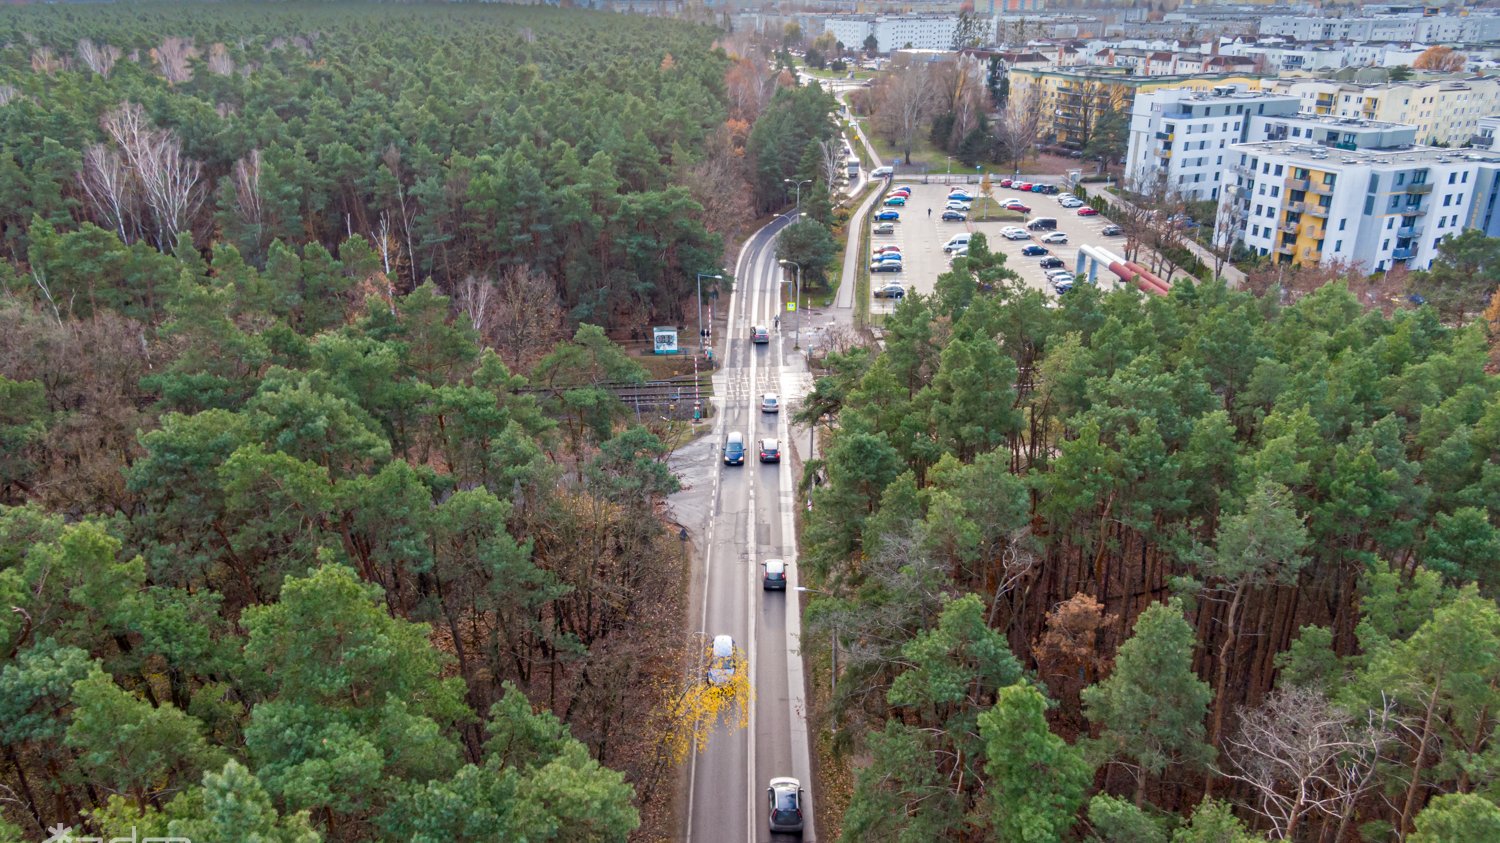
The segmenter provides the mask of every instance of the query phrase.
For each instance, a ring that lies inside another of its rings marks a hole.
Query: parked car
[[[890,207],[900,207],[905,205],[907,200],[904,195],[893,195],[884,200],[884,205]]]
[[[1021,254],[1025,256],[1045,256],[1050,254],[1049,250],[1043,246],[1032,244],[1021,249]]]
[[[905,291],[902,285],[895,283],[889,283],[877,288],[873,292],[873,297],[878,299],[885,298],[900,300],[904,298]]]
[[[1059,277],[1051,280],[1051,285],[1054,291],[1060,295],[1070,292],[1074,285],[1073,279]]]
[[[1096,216],[1099,212],[1091,207],[1082,207],[1077,212],[1077,216]]]
[[[802,811],[803,791],[797,779],[788,777],[778,777],[770,780],[767,792],[769,807],[769,830],[773,833],[795,833],[800,834],[803,830],[803,815]]]
[[[1057,257],[1053,256],[1048,256],[1039,261],[1039,266],[1044,269],[1060,269],[1066,266],[1064,261]]]
[[[948,202],[945,207],[946,210],[954,210],[964,212],[969,212],[973,206],[969,203],[954,200]]]
[[[1072,196],[1063,196],[1058,200],[1061,205],[1066,208],[1075,208],[1083,206],[1085,203],[1076,197]]]
[[[902,262],[898,259],[893,261],[875,261],[870,264],[870,272],[901,272],[903,268]]]
[[[899,246],[895,244],[887,244],[876,248],[872,251],[874,255],[879,255],[889,253],[900,253],[901,250]]]
[[[891,192],[893,194],[910,195],[913,189],[909,186],[904,185],[895,187]]]
[[[1041,242],[1053,244],[1066,244],[1068,240],[1066,233],[1054,231],[1039,238]]]
[[[780,462],[779,440],[773,438],[771,439],[762,439],[760,443],[759,457],[759,461],[763,463],[774,462]]]
[[[769,332],[767,328],[763,326],[753,326],[751,330],[751,339],[753,343],[760,344],[764,344],[769,342]]]
[[[967,214],[960,211],[949,210],[945,210],[941,217],[942,221],[963,221],[967,220]]]
[[[1048,186],[1044,184],[1034,183],[1029,190],[1034,193],[1045,193]]]
[[[885,222],[876,224],[873,229],[873,234],[880,235],[893,235],[895,230],[894,224],[889,222]]]
[[[764,393],[761,397],[760,406],[763,413],[778,413],[780,408],[779,398],[776,393]]]
[[[876,214],[875,219],[878,221],[899,221],[900,217],[899,212],[893,209],[885,209]]]
[[[950,200],[955,200],[971,202],[975,199],[974,195],[964,190],[956,189],[949,193],[947,198]]]
[[[968,246],[966,245],[952,251],[949,255],[950,264],[956,258],[968,256]]]
[[[1006,209],[1024,214],[1028,214],[1032,211],[1031,207],[1023,204],[1017,203],[1018,204],[1008,205]]]
[[[1101,234],[1107,236],[1118,236],[1123,234],[1123,230],[1119,225],[1113,224],[1109,224],[1102,229]]]
[[[1053,269],[1047,271],[1046,275],[1050,282],[1056,283],[1059,279],[1072,281],[1075,277],[1073,273],[1065,269]]]
[[[1013,183],[1013,179],[1007,178],[1003,179],[999,182],[999,186],[1003,188],[1010,188]]]
[[[1001,201],[1001,206],[1007,208],[1024,204],[1019,198],[1011,197]]]
[[[785,590],[787,578],[786,563],[781,559],[768,559],[763,565],[763,590]],[[766,440],[774,445],[776,440]]]
[[[1059,193],[1059,187],[1056,185],[1044,185],[1044,189],[1042,192],[1050,195]]]
[[[893,261],[899,263],[902,259],[902,254],[899,251],[895,252],[886,252],[872,256],[872,262],[876,263],[889,262]]]
[[[1031,187],[1031,183],[1022,181],[1011,184],[1013,188],[1020,191],[1030,191]]]
[[[1003,235],[1006,239],[1013,240],[1029,240],[1030,236],[1026,231],[1018,229],[1008,232]]]

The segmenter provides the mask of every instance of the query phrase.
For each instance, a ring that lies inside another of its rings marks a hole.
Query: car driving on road
[[[769,342],[769,332],[767,328],[763,326],[753,326],[751,330],[751,339],[754,344],[765,344]]]
[[[710,652],[708,669],[706,673],[706,678],[709,684],[715,686],[723,686],[729,684],[735,675],[734,656],[735,647],[733,638],[729,635],[718,635],[713,638]]]
[[[778,394],[772,393],[764,393],[761,398],[761,411],[765,413],[777,413],[780,407]]]
[[[779,440],[774,439],[762,439],[760,443],[759,456],[759,461],[763,463],[778,463],[780,459]]]
[[[778,777],[770,780],[767,792],[769,807],[769,830],[773,833],[801,833],[803,829],[803,813],[802,808],[803,792],[798,779],[787,777]]]
[[[786,590],[786,565],[784,560],[778,559],[768,559],[763,565],[763,590]]]

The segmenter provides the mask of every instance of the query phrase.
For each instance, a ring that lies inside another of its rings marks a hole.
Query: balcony
[[[1329,214],[1329,208],[1326,206],[1308,203],[1305,213],[1319,217],[1327,218]]]
[[[1185,120],[1192,119],[1192,116],[1191,112],[1185,111],[1180,111],[1176,112],[1167,112],[1163,114],[1163,119],[1168,120]]]
[[[1471,136],[1469,141],[1471,146],[1480,149],[1489,149],[1493,146],[1494,139],[1493,135],[1477,134]]]
[[[1306,191],[1308,188],[1308,179],[1303,179],[1292,178],[1287,180],[1286,185],[1289,190],[1296,191]]]
[[[1313,183],[1310,189],[1312,193],[1322,196],[1331,196],[1333,190],[1333,186],[1320,183]]]
[[[1406,186],[1405,191],[1408,194],[1426,194],[1431,192],[1433,188],[1433,183],[1416,183]]]
[[[1295,255],[1296,251],[1295,243],[1284,243],[1278,245],[1275,250],[1279,254],[1291,256]]]
[[[1414,225],[1406,225],[1397,229],[1396,233],[1398,238],[1409,238],[1421,235],[1421,228]]]
[[[1398,248],[1393,250],[1392,257],[1397,260],[1406,260],[1412,258],[1414,253],[1414,249],[1408,248]]]
[[[1166,159],[1171,158],[1172,154],[1172,149],[1160,149],[1155,152],[1160,158]]]
[[[1398,212],[1404,217],[1413,217],[1427,214],[1426,213],[1426,209],[1419,206],[1408,206],[1402,209]]]
[[[1288,221],[1277,226],[1277,230],[1284,233],[1293,234],[1297,233],[1299,223],[1294,221]]]
[[[1286,210],[1291,213],[1304,213],[1308,207],[1307,203],[1299,201],[1291,201],[1286,204]]]

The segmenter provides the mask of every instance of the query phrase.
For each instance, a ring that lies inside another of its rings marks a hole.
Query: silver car
[[[803,812],[802,807],[804,792],[797,779],[789,777],[778,777],[770,780],[767,790],[769,813],[769,830],[773,833],[801,833],[803,829]]]

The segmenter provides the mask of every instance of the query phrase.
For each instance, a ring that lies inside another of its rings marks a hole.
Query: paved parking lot
[[[967,231],[984,233],[991,251],[1006,254],[1006,266],[1018,272],[1027,286],[1051,293],[1038,257],[1021,256],[1021,249],[1038,241],[1045,231],[1029,232],[1033,236],[1027,240],[1007,240],[998,233],[1007,226],[1024,227],[1024,222],[970,219],[966,222],[942,222],[940,218],[950,186],[937,184],[910,184],[912,194],[906,207],[896,209],[902,214],[894,235],[871,235],[871,249],[891,243],[899,245],[903,256],[903,271],[899,273],[871,273],[871,292],[891,281],[899,281],[909,290],[931,293],[938,276],[949,269],[950,260],[941,247],[955,234]],[[1104,237],[1100,232],[1109,223],[1104,216],[1078,217],[1075,209],[1064,208],[1057,201],[1060,195],[1026,193],[998,187],[998,182],[992,192],[997,203],[1015,196],[1033,209],[1027,220],[1049,216],[1057,220],[1059,230],[1068,236],[1068,244],[1042,244],[1071,271],[1076,265],[1078,245],[1086,244],[1100,245],[1118,253],[1123,247],[1123,237]],[[874,313],[891,311],[896,303],[892,300],[874,299],[870,307]],[[1114,277],[1101,272],[1100,281],[1113,289]],[[968,188],[977,196],[978,185]]]

